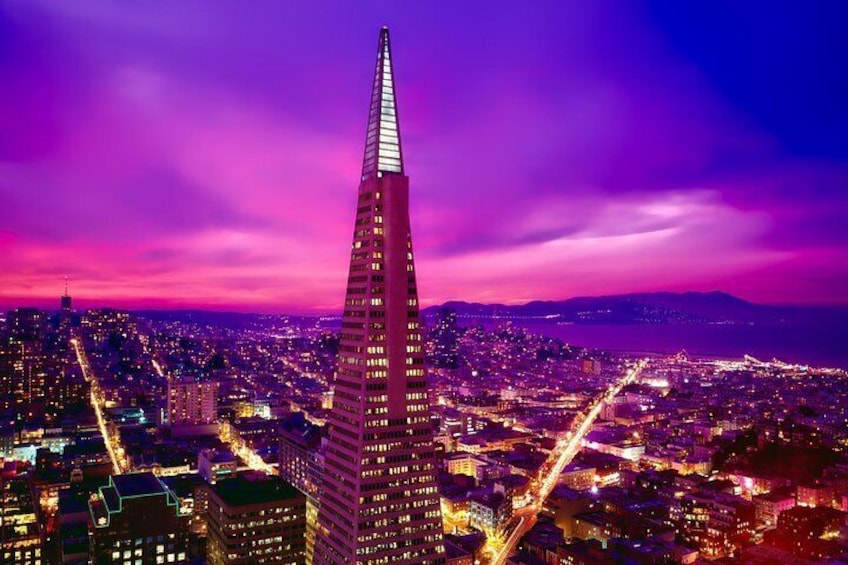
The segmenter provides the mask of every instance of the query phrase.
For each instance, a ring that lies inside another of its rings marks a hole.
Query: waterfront
[[[753,325],[731,324],[722,325],[648,324],[561,324],[539,321],[516,320],[515,323],[535,332],[560,339],[571,344],[612,351],[673,353],[684,350],[693,355],[726,358],[737,358],[747,354],[765,360],[777,358],[782,361],[848,369],[848,349],[845,337],[848,333],[848,324],[834,322],[818,325]]]

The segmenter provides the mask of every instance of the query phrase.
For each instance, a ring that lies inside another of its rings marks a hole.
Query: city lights
[[[336,2],[326,6],[283,2],[12,2],[0,12],[0,565],[650,565],[848,564],[848,229],[848,107],[845,103],[848,3],[581,2]]]

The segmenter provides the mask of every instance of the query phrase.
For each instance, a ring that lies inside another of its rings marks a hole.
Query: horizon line
[[[168,312],[191,311],[231,314],[283,315],[307,317],[337,316],[343,311],[343,304],[333,307],[264,306],[259,304],[201,304],[186,302],[169,303],[168,299],[80,299],[72,295],[73,302],[82,301],[85,307],[73,309],[77,311],[108,308],[132,312]],[[533,303],[559,303],[577,299],[594,299],[620,297],[639,295],[657,295],[666,294],[677,295],[694,294],[698,295],[721,294],[758,306],[812,308],[848,308],[848,302],[764,302],[754,301],[726,291],[714,289],[705,291],[697,290],[672,291],[668,290],[624,292],[624,293],[574,295],[563,298],[539,299],[524,299],[513,302],[481,302],[454,298],[422,306],[424,310],[452,303],[486,306],[520,307]],[[0,312],[18,308],[38,308],[46,311],[61,310],[58,301],[62,295],[38,297],[0,297]]]

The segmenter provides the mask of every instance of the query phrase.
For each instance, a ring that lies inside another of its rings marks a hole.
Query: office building
[[[219,383],[215,381],[198,380],[192,377],[182,377],[168,381],[167,402],[167,411],[172,432],[176,435],[202,434],[206,433],[213,434],[217,432],[217,420]]]
[[[89,502],[92,525],[90,540],[91,548],[90,552],[95,565],[119,564],[124,565],[172,564],[183,565],[189,563],[189,513],[183,511],[175,494],[151,472],[111,476],[107,485],[99,489],[96,495]]]
[[[267,563],[301,565],[305,560],[306,538],[306,497],[283,479],[258,473],[251,473],[220,481],[210,487],[207,515],[207,562],[211,565],[249,564],[256,565]]]
[[[409,179],[404,172],[388,28],[380,31],[367,132],[342,326],[320,502],[314,561],[317,565],[367,563],[382,563],[426,565],[445,562],[440,503],[435,477],[436,459],[424,359],[409,212]]]

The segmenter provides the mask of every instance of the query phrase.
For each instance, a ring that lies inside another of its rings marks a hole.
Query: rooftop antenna
[[[64,296],[68,296],[69,295],[68,288],[69,281],[69,277],[66,275],[64,278]]]

